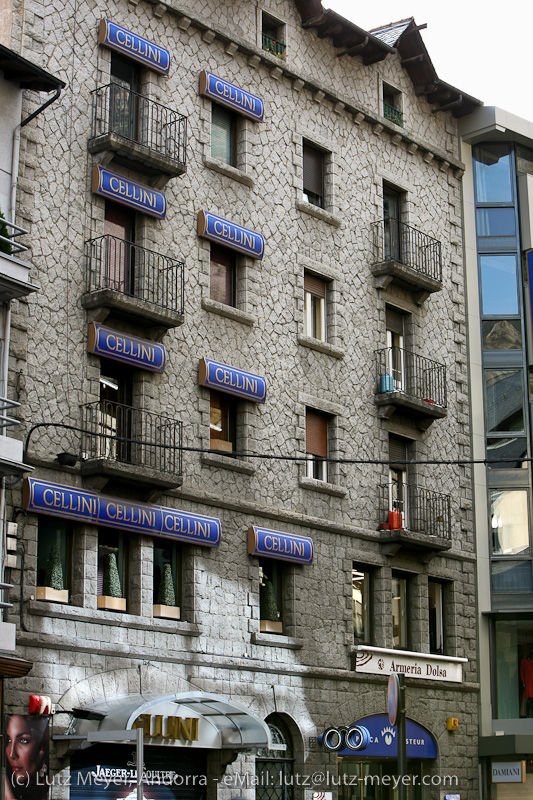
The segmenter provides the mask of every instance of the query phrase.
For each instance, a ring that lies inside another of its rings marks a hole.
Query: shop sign
[[[249,93],[234,85],[207,71],[202,71],[200,75],[199,91],[201,95],[208,97],[214,100],[218,103],[228,107],[237,112],[256,121],[262,121],[264,114],[264,102],[258,97]]]
[[[92,168],[92,189],[94,193],[151,216],[161,219],[165,219],[166,209],[166,198],[163,193],[150,187],[126,178],[103,167],[97,165]]]
[[[203,357],[199,362],[199,385],[244,398],[253,402],[264,403],[266,399],[267,386],[265,378]]]
[[[145,534],[207,546],[219,546],[221,537],[221,524],[218,519],[149,504],[131,502],[118,498],[101,495],[95,492],[78,489],[32,478],[27,478],[24,483],[23,494],[23,508],[28,511],[85,522],[97,525]]]
[[[311,564],[313,559],[313,543],[311,539],[303,536],[290,534],[255,526],[251,526],[248,530],[248,554],[262,556],[295,563]]]
[[[88,352],[102,356],[153,372],[162,373],[165,367],[166,353],[164,345],[120,332],[96,323],[90,323],[88,337]]]
[[[460,658],[432,656],[428,654],[418,654],[366,646],[358,646],[357,651],[355,670],[364,673],[387,676],[395,674],[402,675],[412,678],[460,683],[462,679],[462,664],[467,662],[467,659]]]
[[[365,759],[369,757],[384,758],[398,758],[398,727],[390,725],[387,714],[375,714],[360,719],[340,730],[349,732],[355,729],[364,729],[368,732],[369,738],[364,750],[361,754]],[[436,741],[432,734],[425,728],[411,719],[407,718],[406,723],[406,742],[407,758],[420,759],[432,759],[437,757],[437,746]],[[344,748],[336,751],[338,756],[344,756],[353,755],[353,749],[344,732]],[[318,737],[319,743],[327,747],[323,735]]]
[[[142,728],[145,736],[148,738],[174,741],[179,739],[189,742],[198,741],[198,729],[199,719],[194,717],[184,718],[180,716],[175,716],[142,714],[133,722],[132,729]]]
[[[255,258],[262,259],[264,252],[264,239],[262,235],[206,211],[199,211],[198,216],[198,235]]]
[[[526,779],[526,768],[525,761],[507,762],[493,762],[491,764],[491,779],[492,783],[524,783]]]
[[[169,73],[170,59],[169,51],[156,45],[145,39],[106,19],[102,19],[99,28],[99,44],[122,54],[131,59],[136,61],[153,70],[165,75]]]

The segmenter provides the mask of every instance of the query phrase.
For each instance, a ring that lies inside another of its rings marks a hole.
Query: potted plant
[[[126,600],[122,595],[120,580],[115,553],[109,553],[106,558],[103,580],[103,594],[97,597],[97,607],[100,609],[116,611],[126,611]]]
[[[176,619],[180,619],[180,608],[176,606],[176,599],[172,569],[170,563],[164,564],[163,574],[160,583],[157,596],[157,602],[153,604],[153,617]]]
[[[59,545],[56,542],[51,548],[46,568],[45,579],[45,586],[36,586],[36,596],[38,600],[42,600],[59,603],[68,603],[69,594],[67,589],[64,588],[64,580],[61,559],[61,553]]]
[[[276,598],[273,583],[266,577],[260,587],[260,632],[283,633],[282,622],[280,619],[280,612],[278,611]]]

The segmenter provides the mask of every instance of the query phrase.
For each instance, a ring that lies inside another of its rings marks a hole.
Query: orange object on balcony
[[[403,529],[402,516],[402,512],[398,510],[389,511],[389,529],[394,530]]]

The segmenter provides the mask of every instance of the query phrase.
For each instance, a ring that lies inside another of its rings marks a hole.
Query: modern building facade
[[[10,46],[39,52],[39,62],[68,84],[52,116],[40,116],[25,143],[23,215],[30,208],[40,234],[31,252],[42,290],[27,299],[28,320],[20,340],[26,459],[34,472],[11,490],[8,512],[25,555],[9,572],[19,654],[34,664],[29,676],[12,681],[4,703],[12,725],[26,726],[29,695],[52,698],[50,769],[53,797],[135,796],[135,768],[145,760],[145,797],[310,798],[315,790],[344,798],[395,798],[390,779],[396,769],[397,729],[388,722],[385,692],[391,672],[406,682],[408,798],[478,797],[475,567],[470,466],[470,435],[458,121],[480,104],[437,78],[413,19],[368,33],[315,2],[174,4],[119,0],[110,3],[45,5],[22,21],[14,7]],[[371,740],[359,751],[351,738],[326,752],[323,731],[356,723],[370,730]],[[22,768],[13,754],[6,762],[7,784]],[[36,788],[45,765],[43,743],[38,770],[29,779]],[[171,787],[147,785],[157,776]]]
[[[533,710],[530,698],[530,665],[533,652],[533,582],[531,566],[531,364],[532,355],[530,271],[533,223],[533,125],[498,108],[483,107],[461,122],[462,157],[466,167],[464,179],[465,258],[468,292],[469,339],[472,398],[473,457],[481,462],[474,467],[475,505],[478,563],[480,674],[480,751],[486,797],[501,798],[533,797]],[[510,769],[525,783],[492,783],[507,778]]]

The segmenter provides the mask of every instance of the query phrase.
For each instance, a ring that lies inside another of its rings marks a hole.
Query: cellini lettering
[[[311,564],[313,559],[313,543],[310,538],[276,531],[255,526],[251,526],[248,530],[248,554],[263,556],[296,563]]]
[[[89,327],[88,342],[88,352],[103,356],[153,372],[163,373],[166,359],[166,352],[163,345],[119,332],[96,323],[91,323]]]
[[[99,36],[99,44],[123,54],[128,57],[161,74],[168,74],[170,63],[170,55],[168,50],[162,48],[108,20],[104,19],[100,21]]]
[[[180,739],[184,741],[198,741],[198,726],[199,720],[196,718],[186,718],[169,716],[141,714],[133,723],[132,729],[142,728],[145,736],[150,738],[175,740]]]
[[[211,98],[251,119],[258,121],[262,121],[264,116],[264,102],[258,97],[245,91],[238,87],[207,71],[203,71],[200,75],[200,94]]]
[[[130,502],[84,490],[80,490],[35,479],[29,478],[24,482],[23,497],[23,506],[25,510],[48,515],[89,522],[108,527],[147,534],[209,546],[218,546],[221,538],[221,525],[218,519],[148,504]]]
[[[206,211],[200,211],[198,215],[198,235],[209,240],[221,243],[232,249],[262,260],[264,253],[264,239],[262,235]]]
[[[111,199],[117,202],[163,220],[166,213],[166,199],[163,193],[152,188],[123,177],[100,166],[94,166],[92,176],[92,192]]]
[[[263,377],[208,359],[204,358],[199,361],[199,384],[211,388],[244,398],[254,402],[264,403],[266,399],[266,381]]]

